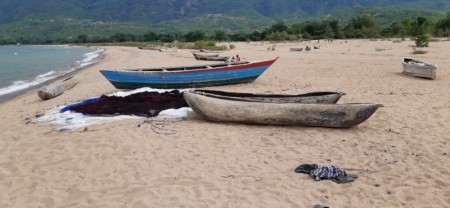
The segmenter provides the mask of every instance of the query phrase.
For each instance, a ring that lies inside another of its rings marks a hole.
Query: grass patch
[[[71,45],[84,46],[114,46],[137,47],[145,47],[166,48],[173,48],[175,47],[179,49],[194,49],[201,50],[199,49],[214,50],[228,50],[228,46],[224,45],[219,45],[218,47],[214,41],[198,41],[194,43],[184,42],[174,42],[170,43],[154,42],[119,42],[97,43],[87,43],[73,44]],[[234,44],[229,46],[234,48]]]
[[[179,43],[175,46],[180,49],[194,49],[198,50],[202,49],[209,50],[215,50],[219,51],[228,50],[228,47],[225,45],[216,46],[216,42],[212,41],[198,41],[194,43],[188,43],[182,42],[184,43]]]
[[[415,48],[413,48],[413,50],[412,54],[426,54],[427,52],[428,51],[420,50],[419,48],[419,50]]]

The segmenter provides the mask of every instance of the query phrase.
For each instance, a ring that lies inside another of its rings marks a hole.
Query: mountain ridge
[[[305,18],[320,15],[325,15],[333,11],[358,7],[391,7],[396,6],[408,8],[412,8],[442,10],[446,10],[450,9],[450,1],[446,0],[427,1],[421,0],[336,0],[332,1],[328,0],[249,0],[245,1],[235,0],[222,1],[218,0],[139,0],[132,1],[114,0],[66,0],[62,1],[50,0],[0,0],[0,24],[10,23],[31,17],[36,18],[59,18],[90,19],[96,21],[141,22],[154,24],[163,21],[172,20],[176,20],[209,14],[223,14],[233,16],[245,16],[246,11],[251,11],[263,17],[274,19],[300,17]]]
[[[382,24],[388,25],[402,18],[414,18],[418,16],[435,17],[443,17],[450,8],[450,0],[437,0],[433,1],[419,0],[282,0],[249,0],[245,1],[235,0],[145,0],[66,0],[62,1],[52,0],[0,0],[0,39],[7,40],[14,40],[21,37],[29,39],[35,37],[54,39],[62,38],[69,39],[81,34],[92,36],[108,36],[115,33],[142,33],[149,31],[168,33],[179,32],[185,32],[199,29],[207,31],[219,30],[236,31],[248,31],[264,29],[278,22],[292,23],[314,19],[329,18],[338,19],[342,22],[348,21],[357,16],[363,14],[371,13],[382,19]]]

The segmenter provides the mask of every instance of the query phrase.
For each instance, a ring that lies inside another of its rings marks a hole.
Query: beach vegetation
[[[422,35],[417,35],[415,41],[416,48],[417,47],[428,47],[429,42],[429,38],[427,34],[420,34]]]
[[[229,36],[228,38],[228,34],[227,31],[223,30],[216,30],[214,33],[214,39],[218,41],[224,41],[228,40]]]
[[[450,12],[448,12],[446,18],[438,20],[435,25],[434,35],[440,37],[450,37]]]
[[[426,54],[427,52],[428,51],[417,49],[414,47],[413,46],[413,50],[412,54]]]
[[[199,41],[195,42],[192,49],[196,49],[201,50],[199,49],[216,50],[226,50],[227,48],[227,47],[223,45],[219,46],[217,46],[215,41]]]
[[[183,42],[179,42],[175,47],[179,48],[180,49],[194,49],[198,50],[202,49],[209,50],[215,50],[219,51],[224,50],[228,50],[228,47],[225,45],[216,45],[218,44],[214,41],[197,41],[193,43]]]
[[[381,37],[382,28],[380,23],[378,22],[376,18],[370,15],[366,14],[365,14],[358,17],[352,19],[352,21],[345,28],[345,33],[346,37],[351,38],[374,38]]]
[[[194,42],[198,41],[205,40],[206,36],[205,32],[201,30],[193,30],[195,31],[191,31],[186,34],[184,38],[187,42]]]

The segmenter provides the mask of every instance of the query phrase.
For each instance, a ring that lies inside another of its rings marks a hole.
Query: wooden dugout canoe
[[[337,104],[312,104],[290,103],[280,103],[252,102],[226,99],[209,96],[193,92],[184,92],[184,97],[191,108],[197,113],[211,121],[247,123],[255,124],[278,125],[292,125],[322,127],[346,128],[358,125],[368,119],[378,108],[383,106],[381,104],[363,103]]]
[[[338,92],[314,92],[302,94],[294,94],[296,95],[288,94],[259,94],[247,93],[231,92],[211,90],[195,90],[191,92],[203,95],[218,98],[241,101],[256,102],[282,103],[331,103],[335,103],[346,93]]]
[[[211,57],[196,57],[197,60],[212,61],[227,61],[229,58],[229,56],[213,56]]]
[[[213,53],[206,53],[202,54],[198,53],[192,53],[195,59],[196,58],[197,60],[201,60],[206,58],[219,57],[219,54]]]
[[[79,81],[76,77],[72,76],[56,83],[45,87],[40,89],[38,92],[38,95],[41,99],[46,100],[53,98],[60,95],[64,93],[64,91],[68,90],[76,85]]]

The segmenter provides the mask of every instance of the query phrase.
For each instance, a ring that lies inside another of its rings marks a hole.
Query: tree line
[[[426,40],[430,37],[450,37],[450,11],[446,17],[435,22],[429,20],[425,17],[409,18],[405,18],[393,23],[386,27],[382,27],[381,23],[374,17],[370,15],[364,15],[353,18],[345,25],[338,20],[314,20],[295,23],[291,25],[281,22],[275,24],[261,31],[256,30],[249,32],[230,32],[226,30],[217,30],[208,33],[202,30],[193,30],[186,33],[158,33],[151,31],[142,34],[124,33],[116,33],[109,36],[91,36],[84,34],[80,34],[76,37],[68,38],[45,39],[37,38],[29,39],[19,38],[13,41],[0,40],[0,44],[13,44],[17,43],[26,44],[59,44],[82,43],[130,42],[161,42],[166,43],[175,41],[188,42],[193,42],[205,40],[220,41],[290,41],[306,39],[332,39],[365,38],[385,38],[394,37],[403,38],[410,37],[421,40]]]

